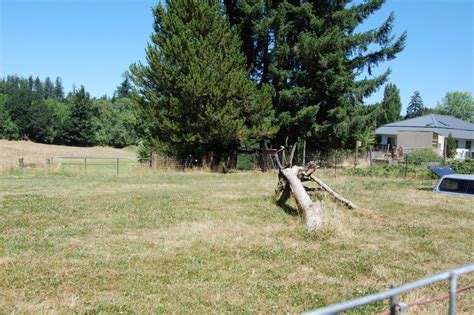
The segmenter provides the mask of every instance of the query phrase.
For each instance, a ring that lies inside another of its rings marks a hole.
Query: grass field
[[[474,218],[473,199],[448,196],[431,193],[433,182],[363,177],[334,177],[323,172],[319,176],[364,209],[349,210],[335,203],[329,196],[317,195],[325,204],[325,227],[321,232],[308,236],[299,217],[291,214],[276,206],[273,195],[277,174],[246,172],[221,175],[203,172],[156,172],[139,170],[121,176],[85,174],[25,170],[0,173],[0,313],[151,313],[296,313],[385,289],[391,284],[400,284],[446,270],[473,260]],[[442,283],[402,296],[404,302],[441,295],[447,292],[448,283]],[[472,290],[459,296],[458,311],[467,313],[474,308],[474,294]],[[412,313],[446,313],[447,301],[414,309]],[[384,303],[378,303],[362,309],[357,313],[369,313],[388,309]],[[459,287],[474,283],[474,275],[459,278]]]
[[[78,147],[36,143],[29,141],[10,141],[0,139],[0,171],[17,167],[19,158],[23,158],[25,163],[31,164],[35,164],[40,167],[44,167],[46,164],[46,159],[51,159],[52,157],[55,162],[58,157],[89,157],[112,158],[121,158],[134,159],[136,158],[136,154],[130,150],[124,149],[119,149],[108,147]]]

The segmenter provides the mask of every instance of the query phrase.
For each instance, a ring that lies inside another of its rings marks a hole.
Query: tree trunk
[[[266,145],[264,140],[260,140],[259,144],[259,148],[258,163],[260,168],[262,172],[266,172],[267,171],[267,167],[266,162],[267,158]]]
[[[206,169],[212,169],[212,167],[214,163],[214,155],[212,150],[208,150],[210,151],[206,151],[202,156],[202,167]]]
[[[321,204],[318,202],[313,202],[306,191],[298,175],[303,169],[297,166],[292,166],[294,167],[282,169],[281,173],[289,183],[292,192],[295,198],[299,208],[303,211],[304,216],[306,220],[306,228],[308,232],[311,232],[321,228],[322,224],[322,216],[323,216]],[[284,190],[283,194],[287,193]]]
[[[237,168],[238,149],[239,144],[237,142],[233,142],[230,146],[229,153],[226,165],[227,169],[233,169]]]

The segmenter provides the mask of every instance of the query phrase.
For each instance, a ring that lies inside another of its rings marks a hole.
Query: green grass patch
[[[154,172],[150,170],[124,173],[117,177],[113,172],[66,172],[62,170],[23,170],[0,173],[0,313],[277,313],[297,313],[386,289],[390,284],[410,281],[466,263],[472,259],[474,233],[472,227],[474,216],[471,199],[431,193],[432,181],[356,176],[334,176],[321,170],[318,175],[336,190],[360,206],[361,210],[348,210],[323,193],[317,194],[325,206],[325,225],[321,232],[308,236],[301,218],[287,213],[275,204],[274,191],[277,180],[277,173],[246,172],[223,174],[200,172]],[[407,300],[438,295],[445,292],[445,287],[434,286],[423,290],[420,296],[407,296]],[[387,302],[379,302],[353,312],[361,314],[387,310]],[[468,311],[472,292],[458,298],[459,311]],[[472,275],[459,278],[459,287],[474,280]],[[427,309],[431,313],[438,309]]]

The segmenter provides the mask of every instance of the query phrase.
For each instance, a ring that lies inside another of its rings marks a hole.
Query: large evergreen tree
[[[45,96],[44,86],[42,81],[41,81],[39,77],[35,77],[37,78],[34,81],[33,88],[34,94],[34,99],[35,99],[39,100],[44,98]]]
[[[116,92],[114,96],[118,98],[127,98],[131,96],[132,86],[130,81],[128,72],[126,72],[121,76],[123,77],[123,81],[122,82],[117,88]]]
[[[384,95],[383,100],[379,108],[380,112],[378,123],[378,125],[385,124],[393,122],[400,120],[400,114],[402,106],[400,96],[399,90],[395,84],[387,84],[384,91]]]
[[[30,139],[36,142],[45,143],[53,143],[55,135],[54,124],[55,126],[54,117],[54,113],[52,109],[48,106],[44,100],[34,100],[31,105],[29,112],[32,118],[28,126],[28,134]]]
[[[70,108],[70,114],[64,126],[65,140],[66,144],[78,146],[89,146],[95,144],[95,137],[92,120],[95,114],[93,110],[92,103],[89,94],[85,90],[84,86],[81,86],[79,90],[73,91],[68,99],[68,101]]]
[[[364,111],[357,108],[363,104],[363,99],[373,93],[387,80],[390,69],[377,76],[372,76],[372,69],[380,63],[394,58],[404,48],[406,33],[396,39],[392,34],[394,18],[392,13],[380,27],[363,32],[356,32],[356,28],[369,16],[382,6],[384,0],[371,0],[355,3],[348,1],[314,0],[305,2],[281,0],[269,2],[250,0],[225,0],[226,11],[231,22],[238,25],[243,43],[242,49],[247,57],[248,64],[252,67],[252,77],[259,82],[272,83],[277,93],[273,100],[282,127],[275,142],[280,145],[288,135],[295,142],[297,137],[307,138],[320,149],[352,146],[358,122],[355,116]],[[359,77],[364,73],[368,74],[363,79]]]
[[[36,95],[33,91],[34,85],[34,81],[32,78],[26,79],[15,76],[7,76],[0,92],[6,94],[8,97],[4,106],[9,115],[12,122],[15,127],[15,132],[18,132],[18,137],[24,139],[28,137],[28,128],[32,118],[33,118],[30,114],[30,110],[32,102]]]
[[[44,82],[44,99],[53,98],[54,98],[54,85],[53,83],[49,77],[46,77],[45,81]]]
[[[427,109],[424,105],[419,91],[415,91],[413,95],[412,94],[411,99],[407,108],[407,113],[405,117],[405,119],[409,119],[425,115],[427,113]]]
[[[60,77],[57,77],[55,81],[54,90],[54,98],[59,101],[62,101],[64,98],[64,90],[62,85],[62,81]]]
[[[4,138],[10,140],[15,139],[15,140],[19,138],[19,131],[17,127],[13,122],[11,119],[9,114],[6,108],[6,105],[8,96],[4,94],[0,93],[0,138]]]
[[[222,13],[222,9],[217,0],[168,0],[165,6],[159,4],[154,11],[154,33],[147,48],[147,65],[140,64],[131,66],[132,78],[138,89],[133,98],[153,122],[150,129],[153,136],[157,138],[159,147],[164,152],[181,157],[198,154],[202,156],[204,165],[215,166],[225,157],[234,152],[242,140],[249,137],[260,138],[267,138],[273,134],[270,90],[265,85],[261,90],[257,90],[256,84],[249,80],[244,57],[240,51],[241,43],[238,37]]]

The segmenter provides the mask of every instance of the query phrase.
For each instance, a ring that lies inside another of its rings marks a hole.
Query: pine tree
[[[122,82],[117,88],[115,95],[118,98],[126,98],[130,97],[132,88],[131,83],[129,79],[129,75],[128,72],[126,72],[122,75],[124,79]]]
[[[92,104],[89,93],[86,92],[84,86],[81,86],[80,89],[73,92],[68,100],[70,108],[70,114],[64,126],[65,140],[66,144],[77,146],[89,146],[95,143],[94,133],[92,121],[94,114]]]
[[[34,93],[34,98],[35,100],[39,100],[44,99],[45,94],[44,91],[44,87],[42,82],[39,77],[35,77],[37,78],[34,81],[33,87]]]
[[[4,106],[9,115],[12,122],[15,127],[15,132],[18,132],[18,138],[24,139],[28,137],[28,127],[31,121],[34,117],[30,115],[29,111],[32,102],[35,97],[34,93],[32,90],[34,83],[32,77],[25,79],[15,76],[7,76],[3,90],[8,97]]]
[[[62,101],[64,98],[64,90],[62,85],[62,81],[60,77],[57,77],[55,81],[54,90],[54,98],[58,101]]]
[[[348,1],[338,1],[316,0],[305,2],[278,1],[266,2],[243,0],[224,0],[229,20],[238,25],[243,43],[242,49],[247,57],[248,65],[252,67],[252,77],[260,83],[270,82],[277,92],[273,100],[282,127],[275,141],[277,145],[281,144],[288,135],[293,142],[299,137],[306,138],[320,149],[352,146],[356,132],[354,118],[360,111],[357,107],[363,105],[363,99],[373,93],[387,80],[390,69],[377,76],[372,76],[372,69],[381,63],[395,58],[397,54],[403,50],[406,38],[406,32],[396,39],[392,34],[394,18],[392,13],[380,27],[359,33],[355,29],[369,16],[380,8],[384,1],[378,0],[369,0],[359,4],[352,4]],[[357,79],[365,70],[369,76],[362,79]]]
[[[28,126],[28,130],[29,138],[35,142],[46,143],[53,143],[55,134],[54,127],[55,124],[53,115],[54,113],[52,109],[48,107],[44,100],[34,100],[29,111],[30,115],[34,118],[30,122]]]
[[[415,91],[413,95],[412,94],[411,99],[407,108],[407,114],[404,119],[409,119],[425,115],[427,110],[425,106],[423,105],[423,101],[422,99],[419,91]]]
[[[402,106],[400,98],[399,90],[395,84],[387,84],[384,91],[384,97],[380,107],[380,117],[378,121],[378,125],[386,124],[400,120],[400,114]]]
[[[6,107],[7,100],[8,96],[4,94],[0,93],[0,138],[11,140],[15,140],[19,138],[19,132],[18,128],[11,119]]]
[[[47,76],[44,82],[44,99],[53,98],[54,96],[54,85],[50,78],[48,77]]]
[[[153,122],[150,133],[158,139],[159,148],[166,153],[181,157],[200,154],[205,165],[215,167],[226,156],[236,149],[242,140],[250,137],[259,138],[267,138],[275,132],[272,122],[271,100],[269,87],[265,86],[258,91],[255,84],[249,80],[244,57],[240,51],[241,43],[226,19],[217,0],[168,0],[165,7],[159,4],[154,10],[155,20],[152,41],[147,48],[147,65],[138,64],[131,67],[132,79],[139,90],[134,95],[134,99]]]

